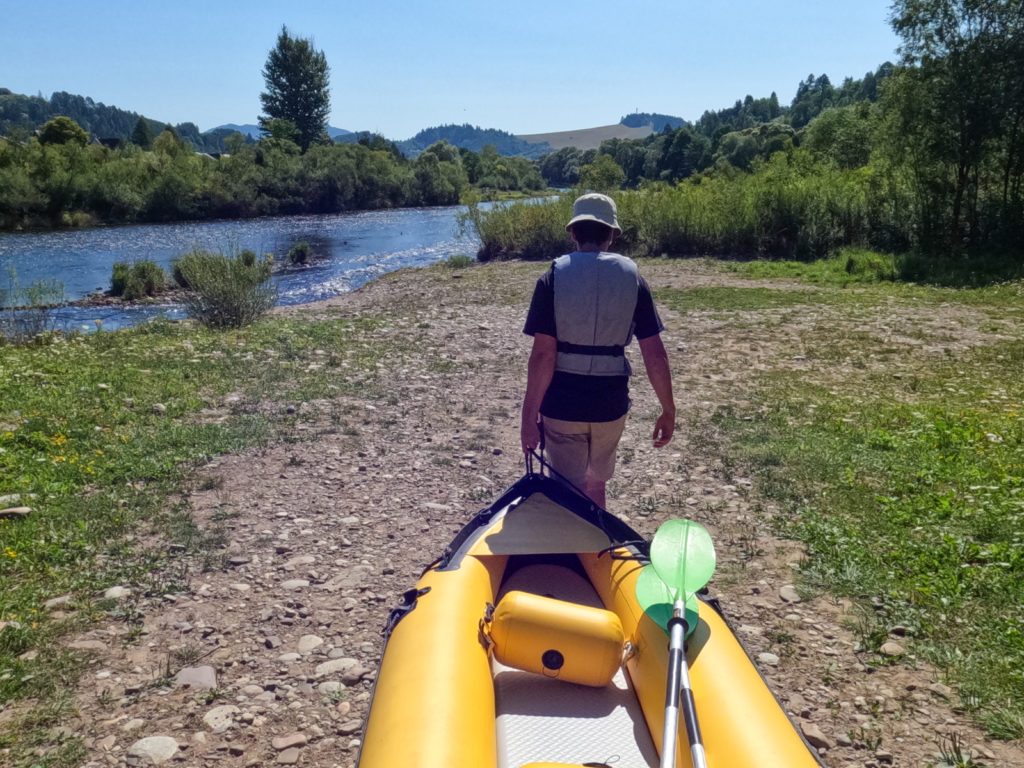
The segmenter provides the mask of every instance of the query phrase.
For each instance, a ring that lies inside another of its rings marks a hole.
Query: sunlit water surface
[[[315,216],[311,215],[260,219],[127,226],[43,233],[0,234],[0,289],[10,289],[9,271],[13,266],[22,287],[43,280],[62,283],[67,302],[109,289],[113,265],[117,262],[153,261],[169,272],[172,260],[196,248],[229,253],[247,249],[260,254],[273,253],[277,264],[282,265],[290,248],[298,242],[309,242],[317,260],[311,266],[282,269],[275,274],[281,305],[303,304],[336,296],[354,289],[382,274],[405,267],[431,264],[458,254],[474,255],[480,244],[474,233],[460,234],[456,216],[462,207],[407,209]],[[94,330],[98,319],[105,330],[128,326],[158,315],[176,318],[185,316],[180,306],[171,303],[136,307],[63,307],[53,310],[54,325],[65,330]]]

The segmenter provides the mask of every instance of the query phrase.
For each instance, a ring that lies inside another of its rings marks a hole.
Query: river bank
[[[196,470],[187,486],[169,502],[217,545],[197,552],[181,539],[154,539],[148,543],[173,557],[166,567],[183,590],[148,594],[141,584],[122,584],[107,597],[108,618],[67,637],[64,644],[92,657],[75,691],[74,714],[51,732],[52,740],[80,739],[84,767],[141,765],[147,749],[167,748],[181,765],[242,767],[272,764],[352,767],[380,650],[380,630],[391,607],[466,520],[524,471],[518,447],[518,413],[530,345],[520,331],[529,295],[543,263],[503,263],[454,269],[442,265],[388,274],[351,293],[314,304],[277,308],[274,315],[306,324],[326,324],[347,348],[297,346],[281,334],[288,356],[267,362],[325,374],[326,387],[311,396],[280,387],[253,401],[240,390],[218,395],[200,412],[182,417],[184,423],[212,423],[241,412],[290,414],[289,429],[277,439],[217,458]],[[888,657],[864,646],[851,603],[809,591],[796,572],[803,550],[774,534],[773,518],[783,512],[748,468],[735,460],[716,413],[750,411],[761,377],[796,369],[810,376],[852,376],[848,363],[807,356],[808,340],[825,321],[820,312],[789,312],[789,300],[820,290],[785,280],[748,280],[701,261],[644,262],[642,270],[654,289],[699,295],[770,294],[775,302],[738,309],[693,308],[660,299],[680,415],[677,436],[665,450],[652,449],[648,436],[658,407],[642,375],[633,384],[634,407],[609,493],[609,508],[647,536],[672,516],[696,519],[711,530],[721,563],[710,587],[779,699],[831,768],[935,765],[952,743],[973,751],[978,765],[1024,765],[1020,744],[989,739],[956,704],[957,694],[938,671],[913,654],[906,637],[892,636],[903,652]],[[826,318],[836,333],[882,340],[909,356],[922,355],[941,332],[944,346],[961,350],[989,343],[968,307],[900,306],[889,316]],[[383,352],[371,370],[356,363],[363,352]],[[15,722],[14,708],[0,713],[0,730]],[[66,601],[48,608],[75,617]]]

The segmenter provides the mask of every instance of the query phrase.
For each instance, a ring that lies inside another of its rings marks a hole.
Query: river
[[[9,274],[12,267],[21,286],[44,280],[62,283],[66,301],[74,301],[110,288],[113,263],[151,260],[170,273],[171,260],[196,248],[229,253],[248,248],[258,254],[273,253],[278,265],[284,264],[287,251],[298,242],[309,242],[316,260],[310,266],[280,269],[276,275],[281,305],[303,304],[335,296],[352,290],[382,274],[404,267],[427,265],[459,254],[474,255],[480,244],[474,233],[459,234],[456,216],[461,207],[441,207],[241,220],[136,225],[41,233],[0,233],[0,304],[10,287]],[[67,306],[53,310],[54,327],[66,330],[94,330],[98,319],[107,330],[130,326],[160,314],[173,318],[184,317],[181,307],[172,303],[131,307]]]

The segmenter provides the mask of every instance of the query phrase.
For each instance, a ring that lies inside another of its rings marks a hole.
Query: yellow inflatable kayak
[[[387,639],[365,728],[358,765],[362,768],[548,768],[559,766],[657,767],[660,759],[669,656],[667,631],[640,606],[635,594],[637,576],[650,557],[649,544],[630,527],[553,478],[531,472],[469,522],[392,613],[385,634]],[[711,603],[702,601],[685,652],[707,765],[713,768],[818,768],[822,765],[783,711],[738,640]],[[674,761],[676,768],[692,768],[686,728],[679,726]]]

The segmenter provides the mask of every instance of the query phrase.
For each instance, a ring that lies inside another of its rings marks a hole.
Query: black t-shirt
[[[628,376],[597,376],[567,373],[556,370],[541,405],[541,413],[551,418],[572,421],[603,422],[614,421],[627,413],[629,409]],[[538,279],[524,326],[523,332],[530,336],[541,333],[557,338],[551,269]],[[649,287],[641,276],[633,320],[636,339],[644,339],[660,333],[664,327],[656,310]]]

